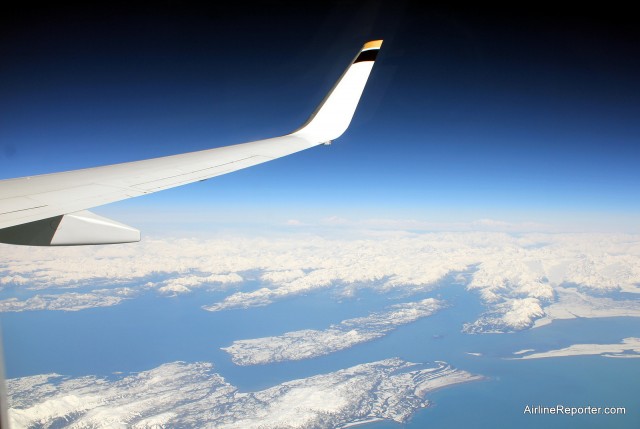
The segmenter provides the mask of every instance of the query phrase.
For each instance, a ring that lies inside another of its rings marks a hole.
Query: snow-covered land
[[[610,298],[593,296],[579,291],[574,288],[568,288],[560,287],[556,289],[557,298],[554,303],[545,308],[545,317],[536,320],[534,327],[544,326],[554,320],[558,319],[589,318],[612,317],[619,317],[623,316],[632,317],[640,317],[640,300],[636,299],[621,299],[615,300]]]
[[[211,364],[178,362],[166,364],[151,370],[112,380],[92,376],[69,378],[55,374],[41,375],[7,380],[12,428],[54,427],[85,428],[114,427],[149,428],[166,427],[201,428],[336,428],[361,422],[385,419],[401,423],[407,421],[416,410],[430,404],[424,397],[434,390],[452,385],[481,379],[481,377],[453,368],[442,362],[431,368],[394,358],[356,366],[331,373],[286,382],[261,391],[241,392],[218,374],[213,372]]]
[[[532,359],[582,355],[602,355],[608,357],[627,357],[640,358],[640,338],[629,337],[623,339],[621,343],[615,344],[576,344],[565,348],[543,352],[526,354],[532,350],[524,350],[513,354],[515,355],[525,355],[517,359]]]
[[[0,311],[54,310],[71,311],[114,305],[150,292],[165,297],[190,293],[197,289],[229,292],[203,308],[210,311],[265,306],[282,299],[323,289],[331,289],[341,296],[355,296],[360,289],[367,288],[383,294],[394,290],[408,295],[432,290],[449,274],[469,271],[467,289],[481,298],[487,312],[463,327],[469,333],[512,332],[575,314],[581,317],[595,317],[625,315],[637,317],[640,312],[640,236],[625,234],[558,234],[526,233],[515,235],[497,232],[450,232],[418,233],[406,231],[353,231],[342,236],[331,238],[305,234],[285,234],[281,237],[237,237],[201,240],[149,240],[132,246],[57,249],[55,253],[41,249],[0,246]],[[578,289],[581,299],[567,298],[569,284]],[[39,295],[13,294],[16,288]],[[619,291],[628,294],[623,300],[613,298]]]
[[[300,360],[324,355],[352,347],[357,344],[379,338],[397,327],[431,315],[443,306],[442,302],[432,298],[428,298],[421,301],[393,305],[389,311],[374,313],[364,317],[345,320],[324,330],[302,330],[285,333],[284,335],[234,341],[232,345],[221,349],[232,355],[233,362],[239,365],[245,365],[264,364],[292,360]]]

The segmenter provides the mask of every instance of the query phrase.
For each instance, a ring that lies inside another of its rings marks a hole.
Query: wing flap
[[[79,212],[37,220],[33,222],[25,223],[8,228],[0,229],[0,242],[11,244],[39,246],[59,246],[101,244],[110,244],[136,242],[140,240],[140,232],[136,229],[104,217],[85,210]]]

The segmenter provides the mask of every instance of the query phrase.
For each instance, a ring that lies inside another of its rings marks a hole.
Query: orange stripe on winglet
[[[370,41],[364,44],[363,48],[361,49],[363,50],[375,48],[380,48],[382,44],[383,40],[373,40],[375,41]]]

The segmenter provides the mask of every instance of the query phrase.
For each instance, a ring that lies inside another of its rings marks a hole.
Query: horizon
[[[376,7],[333,3],[306,8],[264,4],[252,12],[241,6],[182,6],[163,4],[155,8],[90,6],[26,11],[18,7],[5,18],[7,30],[0,44],[5,66],[0,72],[0,114],[4,118],[0,133],[0,178],[10,178],[169,155],[286,134],[304,122],[365,40],[380,39],[385,41],[349,130],[329,147],[321,147],[213,180],[97,208],[96,212],[150,231],[180,230],[179,224],[211,219],[210,229],[240,222],[276,226],[289,223],[318,224],[332,216],[356,224],[378,219],[457,228],[487,228],[493,223],[497,230],[561,232],[640,232],[640,200],[636,197],[640,174],[637,168],[640,102],[638,34],[622,16],[599,16],[587,10],[582,16],[560,11],[557,16],[523,15],[515,8],[503,12],[432,8],[421,13],[412,2],[398,7],[382,2]]]

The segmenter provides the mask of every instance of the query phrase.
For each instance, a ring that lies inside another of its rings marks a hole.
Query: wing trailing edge
[[[116,221],[98,215],[86,210],[77,212],[0,229],[0,243],[37,246],[64,246],[102,244],[115,244],[135,242],[140,241],[140,231]]]

